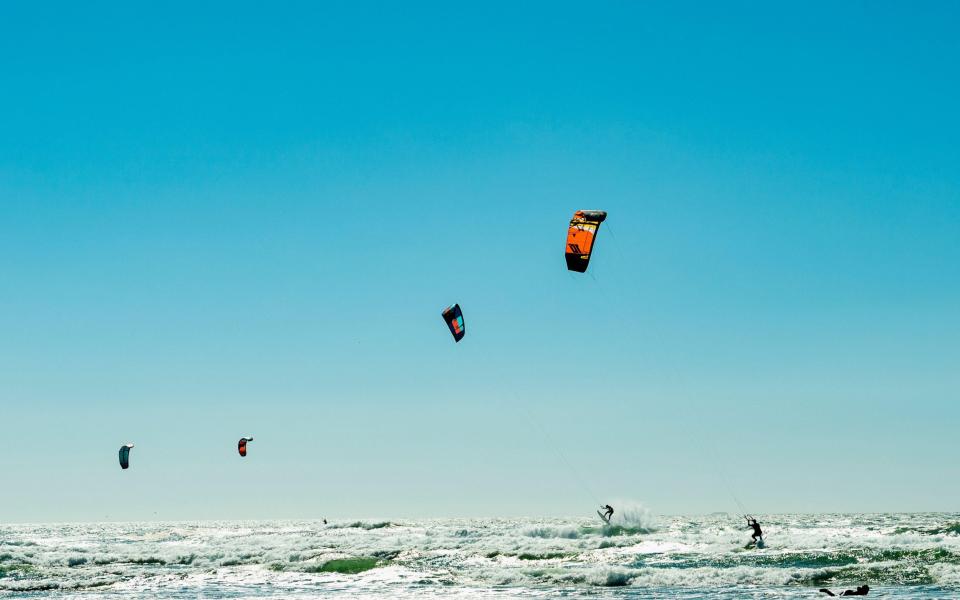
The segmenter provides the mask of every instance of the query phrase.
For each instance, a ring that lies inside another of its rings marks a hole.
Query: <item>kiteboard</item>
[[[605,522],[603,523],[609,524],[609,519],[606,517],[604,515],[601,511],[598,510],[597,513],[600,518]]]
[[[754,548],[761,549],[765,548],[765,544],[762,538],[756,541],[752,540],[745,545],[743,549],[752,549]]]

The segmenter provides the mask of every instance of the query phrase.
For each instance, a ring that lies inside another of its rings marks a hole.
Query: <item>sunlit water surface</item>
[[[479,519],[316,522],[279,521],[21,525],[0,525],[0,598],[25,598],[47,596],[86,598],[325,598],[329,597],[450,598],[816,598],[822,586],[838,591],[864,583],[871,585],[871,598],[960,598],[960,514],[761,515],[768,542],[766,549],[744,549],[749,536],[739,520],[725,515],[693,517],[654,517],[638,512],[604,527],[598,519]]]

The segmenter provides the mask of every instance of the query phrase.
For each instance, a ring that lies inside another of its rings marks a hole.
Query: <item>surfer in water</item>
[[[601,508],[604,512],[601,516],[605,522],[609,523],[611,518],[614,513],[614,510],[609,504],[601,506]]]
[[[863,596],[868,595],[869,589],[868,585],[857,586],[856,590],[846,590],[840,594],[835,594],[829,590],[825,588],[820,589],[819,591],[826,594],[831,597],[840,596]]]
[[[759,524],[756,519],[749,515],[745,517],[747,521],[748,526],[752,528],[753,532],[751,538],[754,543],[763,538],[763,534]]]

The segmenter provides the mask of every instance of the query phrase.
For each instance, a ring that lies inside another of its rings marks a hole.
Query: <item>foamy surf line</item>
[[[438,520],[354,519],[324,523],[307,521],[10,525],[0,527],[0,597],[31,597],[55,592],[87,598],[280,597],[375,596],[387,597],[534,597],[562,593],[566,596],[691,597],[708,593],[720,597],[796,597],[824,587],[841,589],[865,582],[888,597],[943,597],[960,595],[960,515],[767,515],[762,518],[769,546],[761,550],[743,548],[748,534],[735,516],[657,517],[623,516],[607,525],[595,518],[547,519],[460,519]]]

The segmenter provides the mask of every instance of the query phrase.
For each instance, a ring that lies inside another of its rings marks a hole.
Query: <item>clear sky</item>
[[[598,501],[631,500],[660,513],[737,511],[732,492],[753,512],[957,510],[960,492],[960,110],[958,4],[946,2],[702,3],[260,3],[7,2],[0,15],[0,521],[48,520],[590,514]],[[566,223],[578,208],[608,210],[588,275],[568,274],[562,257]],[[455,301],[464,308],[468,337],[455,345],[439,314]],[[134,441],[129,471],[118,469],[117,449]],[[236,440],[254,435],[247,459],[236,456]]]

